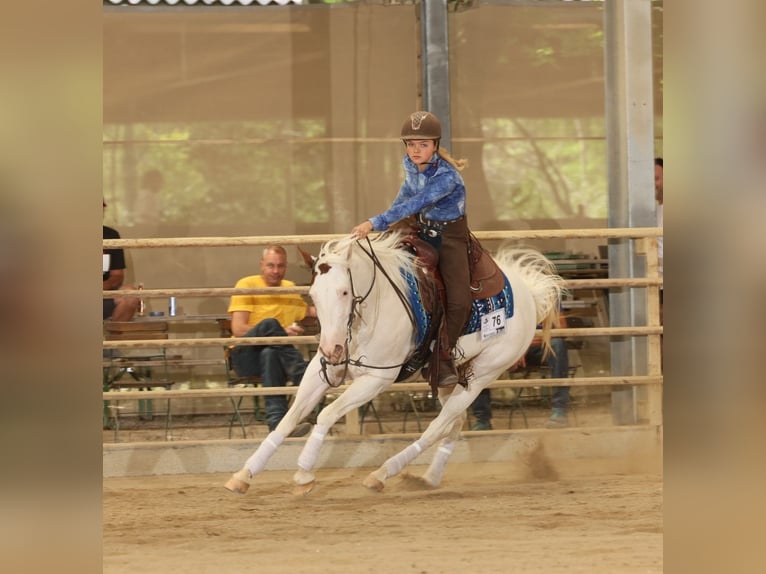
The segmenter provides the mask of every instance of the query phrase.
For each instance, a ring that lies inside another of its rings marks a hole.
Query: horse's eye
[[[348,291],[343,291],[342,294],[343,296],[347,296],[348,295]]]

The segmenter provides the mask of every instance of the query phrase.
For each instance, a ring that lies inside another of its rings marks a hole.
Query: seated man
[[[562,428],[568,426],[569,386],[552,388],[552,397],[551,401],[552,411],[550,418],[545,423],[545,428]],[[551,378],[569,378],[569,369],[568,352],[565,340],[557,337],[551,340],[552,353],[549,353],[545,359],[550,370]],[[491,430],[491,410],[490,389],[484,388],[471,405],[473,415],[477,420],[470,430]],[[520,364],[542,365],[543,359],[543,348],[539,338],[535,338]],[[566,327],[566,319],[559,316],[559,327]]]
[[[231,328],[233,337],[260,337],[301,335],[304,330],[296,323],[308,316],[316,316],[315,308],[307,305],[301,296],[296,294],[276,294],[272,295],[250,295],[232,296],[228,311],[232,317]],[[238,376],[260,376],[265,387],[284,387],[288,379],[296,384],[300,383],[307,365],[298,349],[291,345],[251,346],[235,346],[231,353],[232,365]],[[287,253],[281,245],[272,245],[265,246],[260,263],[261,274],[244,277],[236,283],[235,288],[284,287],[296,285],[291,281],[284,279],[287,268]],[[287,412],[288,402],[286,395],[265,396],[265,413],[269,430],[273,431]],[[304,436],[311,428],[310,423],[302,423],[289,436]]]
[[[126,267],[123,249],[105,249],[102,251],[104,260],[103,271],[103,290],[108,291],[124,289],[135,289],[130,285],[123,285]],[[122,296],[120,297],[103,299],[103,320],[124,321],[130,321],[136,313],[140,303],[139,298]],[[120,239],[120,234],[114,228],[103,225],[103,239]],[[102,201],[104,210],[107,204]]]

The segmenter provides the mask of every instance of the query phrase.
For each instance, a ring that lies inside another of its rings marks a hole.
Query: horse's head
[[[395,354],[405,352],[413,339],[411,316],[407,299],[409,288],[406,277],[412,275],[414,265],[412,253],[401,248],[399,233],[381,235],[366,243],[350,236],[328,242],[322,248],[313,266],[314,278],[309,293],[316,307],[321,328],[320,332],[319,351],[329,363],[336,364],[357,360],[361,356],[379,355],[395,349]]]
[[[349,269],[353,240],[344,239],[329,242],[323,246],[318,257],[313,261],[313,281],[309,293],[316,308],[320,327],[319,352],[331,363],[340,363],[346,359],[348,329],[352,316],[354,296],[351,274]]]

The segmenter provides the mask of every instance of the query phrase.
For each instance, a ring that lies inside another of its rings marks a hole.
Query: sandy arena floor
[[[509,474],[506,463],[450,464],[440,489],[425,489],[412,475],[390,479],[383,494],[366,490],[360,482],[370,469],[318,469],[318,485],[308,497],[293,497],[291,471],[267,471],[255,478],[247,496],[232,495],[222,487],[229,474],[183,475],[104,479],[103,573],[173,573],[196,574],[281,573],[468,574],[475,573],[606,574],[662,572],[662,478],[658,475],[608,475],[583,478],[535,479],[528,473]],[[411,467],[412,474],[419,474],[424,467]]]

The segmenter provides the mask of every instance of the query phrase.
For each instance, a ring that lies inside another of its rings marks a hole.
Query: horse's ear
[[[305,251],[298,246],[297,245],[297,249],[306,266],[310,269],[313,269],[315,263],[318,258],[314,256]]]

